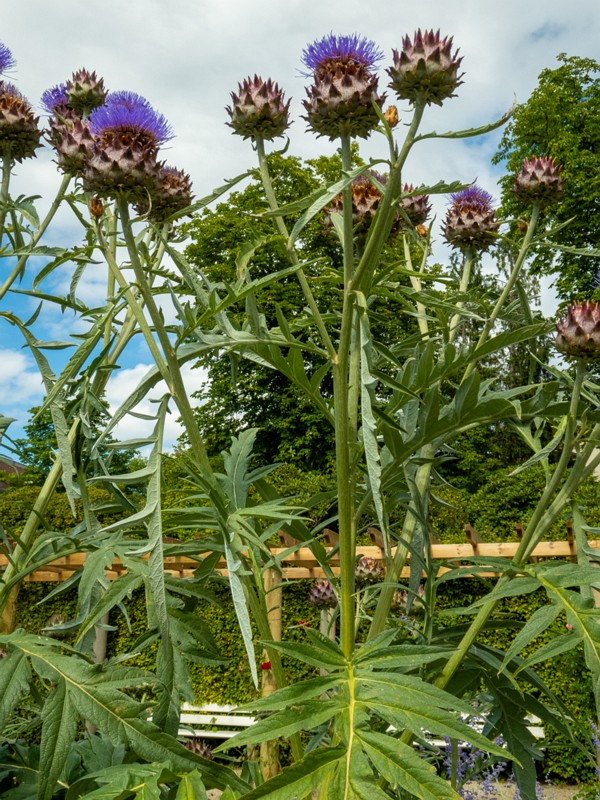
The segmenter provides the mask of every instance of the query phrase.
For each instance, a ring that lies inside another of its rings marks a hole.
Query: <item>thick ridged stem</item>
[[[7,211],[7,205],[9,197],[9,189],[11,173],[13,162],[12,153],[10,145],[5,145],[2,158],[2,177],[0,187],[0,245],[3,244],[5,219]]]
[[[463,268],[459,286],[459,294],[464,295],[468,288],[471,277],[472,267],[475,261],[475,254],[472,248],[468,247],[465,252],[463,262]],[[459,300],[456,304],[458,310],[452,317],[449,324],[449,332],[448,337],[449,343],[453,341],[457,332],[461,317],[461,311],[464,306],[464,300]]]
[[[354,308],[354,294],[345,289],[344,295],[341,331],[337,363],[333,364],[335,445],[336,457],[336,473],[338,500],[338,519],[340,558],[340,634],[342,651],[347,658],[351,658],[354,647],[354,604],[355,568],[355,524],[351,450],[356,440],[356,428],[350,430],[349,387],[350,346],[352,339]]]
[[[352,279],[354,270],[354,246],[353,223],[353,201],[352,184],[350,183],[342,190],[343,210],[343,254],[344,276],[344,287],[347,287]],[[352,166],[351,153],[351,139],[348,135],[341,138],[341,152],[342,172],[345,177],[350,171]]]
[[[124,276],[115,256],[113,249],[106,240],[101,230],[97,229],[96,234],[103,251],[111,275],[121,290],[144,338],[157,367],[165,381],[169,375],[169,368],[158,345],[146,318],[143,307],[136,296],[129,282]]]
[[[295,273],[321,338],[331,360],[335,360],[337,354],[326,327],[303,269],[300,267]],[[279,211],[279,205],[273,188],[264,147],[264,141],[258,137],[255,142],[259,164],[261,179],[269,207],[273,211]],[[275,226],[285,241],[289,243],[289,232],[283,218],[277,214],[274,218]],[[294,247],[286,244],[285,249],[287,257],[292,265],[299,265],[300,261]]]
[[[162,356],[158,355],[157,367],[159,363],[166,364],[167,372],[163,377],[176,404],[195,456],[204,470],[206,479],[212,484],[215,480],[202,436],[184,384],[177,355],[165,327],[163,317],[156,304],[152,290],[148,282],[138,253],[129,215],[128,202],[122,196],[117,200],[122,229],[130,260],[140,292],[146,306],[162,351]],[[151,334],[145,338],[155,358],[156,342]]]
[[[58,210],[71,180],[71,176],[64,175],[60,187],[44,219],[32,237],[31,246],[34,247],[38,244]],[[11,287],[14,282],[23,271],[30,256],[26,254],[20,257],[15,266],[0,288],[0,301],[4,297]]]
[[[343,246],[344,268],[343,303],[337,363],[333,365],[334,396],[334,415],[336,454],[336,474],[338,501],[338,522],[340,557],[340,641],[342,651],[349,660],[353,656],[355,638],[355,573],[356,517],[355,501],[356,467],[353,456],[358,434],[358,401],[360,390],[360,349],[355,304],[356,293],[351,289],[354,271],[354,247],[352,205],[352,186],[348,185],[343,191]],[[346,174],[351,170],[351,141],[349,137],[341,137],[342,171]]]

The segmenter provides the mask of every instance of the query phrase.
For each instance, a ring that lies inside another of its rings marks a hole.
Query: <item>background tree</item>
[[[207,385],[196,395],[202,402],[196,412],[210,454],[216,456],[230,445],[231,436],[246,428],[260,427],[254,450],[257,460],[263,463],[284,462],[302,470],[327,471],[333,450],[333,430],[305,396],[281,374],[261,365],[234,357],[210,354],[200,364],[208,373]],[[252,259],[252,278],[258,278],[289,266],[285,250],[273,234],[272,219],[259,216],[267,209],[263,188],[257,179],[242,191],[229,194],[227,201],[198,217],[185,228],[193,242],[186,250],[187,257],[215,283],[232,279],[240,268],[240,254],[262,242]],[[337,272],[342,264],[341,249],[331,224],[327,225],[326,214],[320,214],[304,229],[299,249],[307,263],[305,270],[321,312],[335,314],[339,301]],[[340,179],[341,161],[339,154],[306,161],[276,153],[269,156],[269,166],[281,206],[320,187]],[[276,325],[278,308],[291,320],[305,303],[294,275],[268,286],[257,299],[269,325]],[[385,330],[388,341],[404,337],[412,328],[411,319],[399,314],[400,300],[387,296],[377,300],[377,327]],[[404,261],[401,242],[390,242],[386,256],[391,267]],[[355,146],[353,152],[353,165],[363,164]],[[314,371],[323,365],[314,359]],[[239,308],[240,318],[245,309]]]
[[[525,157],[550,155],[561,165],[565,191],[562,200],[543,211],[547,227],[569,223],[551,236],[553,240],[563,246],[574,248],[598,248],[600,244],[600,65],[592,59],[563,54],[558,55],[559,67],[542,71],[537,88],[526,102],[518,106],[514,115],[506,127],[497,152],[493,159],[494,163],[505,162],[506,176],[501,180],[503,210],[507,216],[519,217],[523,210],[512,191],[513,180]],[[554,274],[557,292],[562,299],[570,300],[578,296],[589,297],[591,283],[598,269],[598,260],[586,256],[537,248],[530,268],[537,274]]]

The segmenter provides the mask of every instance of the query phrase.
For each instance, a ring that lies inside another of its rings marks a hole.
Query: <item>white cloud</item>
[[[27,422],[29,409],[40,402],[43,396],[43,386],[41,378],[33,359],[27,352],[6,348],[0,348],[0,361],[2,376],[2,399],[0,407],[0,415],[11,417],[16,420],[9,432],[9,436],[19,436],[21,426]]]
[[[115,412],[133,393],[152,366],[148,363],[138,363],[133,366],[115,371],[107,384],[106,397],[111,413]],[[129,414],[115,429],[115,435],[122,440],[135,439],[149,435],[153,429],[154,423]],[[169,404],[170,411],[165,425],[164,444],[166,449],[173,447],[183,430],[181,424],[177,421],[179,415],[172,399]],[[165,384],[162,380],[134,410],[138,413],[153,416],[157,411],[156,401],[161,399],[168,390]],[[182,372],[185,386],[189,396],[203,387],[206,381],[206,373],[200,369],[195,369],[188,365],[184,365]]]

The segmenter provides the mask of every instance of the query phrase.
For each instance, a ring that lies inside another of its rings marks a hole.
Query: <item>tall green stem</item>
[[[426,105],[424,101],[416,101],[413,116],[397,159],[392,165],[386,185],[386,189],[379,205],[376,219],[370,230],[367,242],[360,260],[355,270],[351,286],[356,290],[360,289],[364,280],[368,278],[376,266],[382,250],[392,227],[395,210],[392,203],[397,199],[401,186],[401,173],[416,136]]]
[[[355,557],[356,535],[355,500],[355,468],[352,455],[357,438],[360,355],[355,323],[355,293],[350,289],[354,267],[354,246],[352,208],[352,188],[350,184],[343,191],[343,248],[344,270],[343,305],[337,363],[333,366],[334,392],[334,414],[336,453],[336,475],[338,498],[338,517],[340,560],[340,636],[341,648],[347,658],[351,658],[354,649],[355,631]],[[351,167],[351,150],[349,137],[342,137],[342,171],[347,174]]]
[[[475,260],[475,256],[472,248],[467,248],[464,256],[463,269],[459,286],[459,292],[461,296],[465,294],[470,283],[472,268]],[[464,306],[464,300],[459,300],[456,305],[458,310],[452,317],[449,324],[449,333],[448,338],[451,343],[456,335],[461,316],[460,311]]]
[[[7,207],[9,196],[9,187],[12,167],[13,163],[12,152],[10,145],[4,145],[2,161],[2,177],[0,187],[0,244],[3,244],[5,219],[7,211]]]

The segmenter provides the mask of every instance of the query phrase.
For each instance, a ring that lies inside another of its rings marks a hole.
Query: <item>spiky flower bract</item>
[[[391,80],[389,85],[396,93],[399,98],[408,100],[413,103],[417,102],[441,105],[445,99],[454,96],[455,90],[462,82],[458,71],[463,58],[458,56],[458,50],[452,53],[453,37],[440,38],[440,32],[427,31],[423,33],[418,29],[412,41],[407,35],[403,39],[401,51],[393,50],[394,66],[387,70]]]
[[[40,140],[42,132],[38,127],[39,118],[34,116],[30,103],[13,84],[0,80],[0,149],[8,150],[15,161],[21,161],[35,155],[35,151],[40,145]]]
[[[407,229],[407,221],[413,227],[422,226],[427,219],[431,211],[431,205],[429,201],[429,196],[424,194],[414,194],[414,188],[412,184],[405,184],[403,188],[403,194],[409,196],[404,196],[400,198],[399,207],[403,213],[398,213],[395,225],[403,229]]]
[[[254,78],[249,77],[238,84],[238,93],[231,92],[232,106],[227,106],[226,109],[232,121],[227,124],[233,129],[235,133],[246,138],[259,138],[268,141],[282,135],[289,126],[288,120],[290,101],[285,101],[284,92],[270,79],[264,80],[255,74]]]
[[[74,72],[70,80],[67,82],[66,87],[68,94],[68,104],[73,111],[81,116],[87,116],[95,109],[105,103],[108,93],[105,88],[103,78],[97,76],[95,73],[83,68]]]
[[[383,53],[374,42],[356,34],[339,36],[332,33],[307,46],[302,53],[302,62],[310,71],[304,74],[308,76],[315,75],[324,70],[330,70],[340,64],[346,65],[353,64],[357,67],[372,69],[383,57]]]
[[[0,41],[0,74],[1,74],[12,68],[16,65],[16,61],[13,56],[11,50],[4,44]]]
[[[171,128],[165,117],[154,110],[146,99],[132,92],[123,91],[110,94],[106,103],[93,111],[89,119],[90,130],[95,139],[93,151],[85,166],[84,181],[86,188],[101,197],[123,196],[131,202],[143,202],[156,185],[160,167],[156,160],[159,146],[172,138]]]
[[[600,359],[600,304],[592,301],[585,301],[567,306],[567,316],[557,321],[556,326],[558,332],[555,341],[555,345],[559,351],[568,356],[584,359]]]
[[[386,98],[377,94],[378,80],[372,69],[383,54],[373,42],[357,35],[341,36],[331,34],[307,46],[303,53],[303,62],[311,71],[313,82],[306,90],[308,99],[303,102],[307,114],[305,118],[314,132],[332,139],[340,137],[357,137],[366,138],[380,121],[373,104],[381,106]]]
[[[488,249],[496,240],[496,233],[500,223],[495,221],[495,211],[492,206],[492,197],[489,193],[477,186],[471,186],[450,196],[452,202],[445,219],[443,232],[447,242],[454,247],[461,250],[471,249],[482,252]]]
[[[328,580],[317,580],[310,589],[308,601],[315,607],[320,609],[333,608],[337,606],[337,598],[332,585]]]
[[[86,166],[94,151],[96,140],[85,121],[76,116],[72,117],[67,116],[58,118],[51,118],[49,140],[55,151],[57,156],[56,162],[61,170],[66,173],[74,176],[83,174]]]
[[[534,156],[523,161],[522,167],[514,182],[513,191],[520,200],[526,203],[536,202],[541,206],[546,206],[556,201],[561,197],[563,190],[561,175],[561,166],[557,164],[553,158],[545,156],[539,157]]]
[[[160,165],[154,183],[149,185],[147,198],[136,206],[136,211],[141,215],[145,215],[150,221],[160,224],[164,222],[170,217],[190,205],[193,197],[191,180],[189,175],[183,171],[171,166]]]
[[[361,175],[354,179],[351,186],[352,192],[352,217],[353,225],[356,234],[365,234],[369,228],[382,196],[381,191],[372,179],[380,184],[385,183],[385,177],[374,171],[370,171],[367,175]],[[332,214],[336,213],[341,214],[343,210],[343,200],[341,194],[336,196],[330,204],[324,209],[325,213],[324,226],[327,232],[333,228]]]
[[[357,585],[362,586],[374,584],[382,580],[384,572],[381,562],[373,558],[364,556],[360,558],[357,563],[355,569],[355,577]]]
[[[114,141],[116,137],[122,143],[136,143],[148,150],[157,150],[159,146],[173,138],[172,130],[166,118],[155,110],[145,98],[133,92],[127,91],[119,91],[110,94],[105,104],[95,109],[90,116],[90,127],[93,133],[103,142]]]

